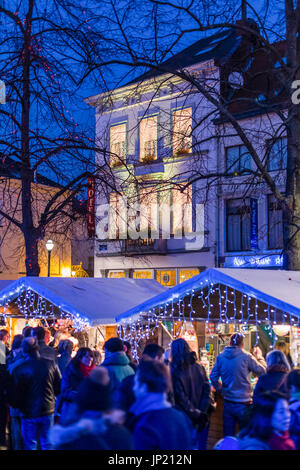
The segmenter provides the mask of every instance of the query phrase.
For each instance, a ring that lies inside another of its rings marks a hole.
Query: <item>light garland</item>
[[[73,326],[76,332],[91,327],[90,322],[87,318],[83,318],[78,314],[69,313],[59,305],[55,305],[39,294],[30,288],[26,288],[24,284],[23,284],[13,291],[9,292],[7,295],[0,298],[0,304],[3,308],[4,312],[1,316],[5,321],[8,316],[6,312],[8,311],[9,305],[12,301],[16,302],[20,314],[26,319],[30,318],[48,320],[49,318],[58,319],[67,319],[72,320]]]
[[[201,282],[199,290],[192,289],[182,294],[171,297],[168,301],[150,310],[139,312],[138,320],[133,320],[129,318],[121,321],[118,326],[118,333],[121,338],[128,341],[132,344],[135,354],[141,340],[148,339],[152,334],[152,337],[159,326],[159,322],[163,320],[183,323],[187,320],[192,321],[205,321],[207,328],[210,322],[215,322],[223,324],[229,323],[246,327],[249,323],[256,326],[256,346],[260,340],[259,331],[259,327],[263,324],[269,325],[288,322],[292,326],[299,326],[300,319],[291,313],[279,310],[271,305],[267,305],[267,309],[263,307],[264,303],[255,298],[254,296],[243,293],[236,289],[225,286],[220,283],[213,284],[207,280],[205,284]],[[174,338],[180,336],[181,326]],[[273,336],[273,347],[278,337]],[[138,325],[137,329],[134,325]]]

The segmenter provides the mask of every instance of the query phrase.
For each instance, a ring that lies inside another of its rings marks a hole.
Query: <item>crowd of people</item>
[[[105,341],[103,361],[100,353],[87,347],[80,347],[74,355],[74,341],[63,337],[51,343],[49,332],[43,327],[26,327],[21,334],[14,337],[9,351],[7,330],[0,330],[0,447],[5,448],[32,450],[206,450],[211,417],[216,407],[215,397],[219,394],[223,397],[223,437],[215,446],[215,450],[300,450],[300,369],[295,369],[280,347],[268,353],[265,359],[257,346],[250,354],[244,350],[243,335],[238,332],[231,336],[230,343],[218,357],[209,377],[205,369],[185,340],[180,338],[174,340],[167,351],[157,344],[147,344],[139,361],[133,359],[130,344],[117,337]],[[249,374],[259,377],[253,392]]]

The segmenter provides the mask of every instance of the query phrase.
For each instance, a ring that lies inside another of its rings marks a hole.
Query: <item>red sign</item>
[[[93,176],[89,177],[88,178],[87,199],[87,222],[88,236],[91,237],[95,236],[95,179]]]

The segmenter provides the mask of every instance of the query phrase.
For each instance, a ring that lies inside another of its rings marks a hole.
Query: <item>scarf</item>
[[[286,367],[285,365],[281,365],[275,364],[277,365],[274,365],[267,367],[267,373],[278,372],[286,373],[286,375],[289,371]]]
[[[290,438],[289,432],[287,431],[280,435],[273,433],[271,437],[268,442],[271,448],[271,450],[296,450],[295,444],[294,443]]]
[[[149,411],[171,408],[171,404],[167,401],[166,394],[162,393],[157,393],[149,392],[148,394],[141,397],[137,398],[136,402],[130,407],[130,412],[137,416]]]
[[[93,363],[91,366],[87,366],[81,363],[80,362],[79,369],[80,367],[80,371],[84,377],[88,377],[91,371],[95,367]]]

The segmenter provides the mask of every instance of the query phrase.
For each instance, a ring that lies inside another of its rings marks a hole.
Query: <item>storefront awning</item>
[[[140,315],[160,308],[173,302],[178,304],[178,299],[183,299],[189,296],[194,296],[193,292],[201,291],[208,287],[220,285],[233,289],[255,300],[280,311],[300,318],[300,272],[296,271],[245,269],[231,269],[211,268],[163,293],[132,308],[116,317],[116,322],[136,321]],[[236,317],[238,318],[238,311]]]
[[[11,302],[15,302],[27,292],[34,292],[43,302],[43,299],[58,308],[62,312],[66,313],[76,318],[80,318],[85,321],[91,326],[103,324],[111,324],[115,323],[115,317],[143,302],[167,290],[156,281],[151,279],[144,280],[140,280],[125,278],[119,279],[97,278],[65,278],[51,277],[47,278],[39,277],[23,277],[10,283],[0,290],[0,306],[8,306]]]

